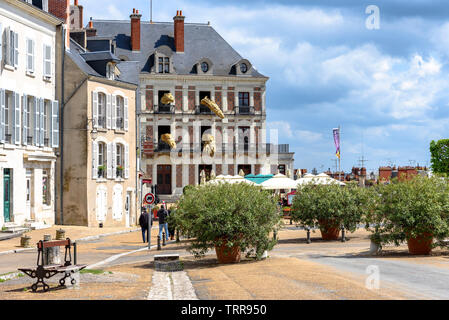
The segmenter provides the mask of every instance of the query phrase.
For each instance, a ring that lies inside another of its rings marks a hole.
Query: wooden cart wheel
[[[64,286],[65,284],[65,280],[64,279],[60,279],[59,282],[61,286]]]
[[[76,280],[75,279],[71,279],[71,284],[74,285],[76,284]]]

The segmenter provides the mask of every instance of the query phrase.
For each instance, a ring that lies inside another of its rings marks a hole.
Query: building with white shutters
[[[81,46],[71,39],[70,48],[67,52],[64,65],[65,81],[65,95],[62,162],[63,168],[63,223],[67,225],[100,226],[136,226],[138,214],[136,206],[136,140],[135,121],[136,85],[121,81],[116,65],[121,61],[109,52],[88,52]]]
[[[59,103],[57,99],[57,86],[58,78],[56,65],[61,57],[62,21],[50,14],[26,2],[14,0],[1,0],[0,8],[0,144],[0,228],[15,225],[52,225],[55,220],[55,173],[56,151],[59,146]]]

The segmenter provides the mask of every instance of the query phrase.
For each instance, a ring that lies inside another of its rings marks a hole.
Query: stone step
[[[154,261],[174,261],[179,260],[179,254],[162,254],[160,255],[155,255],[154,257]]]
[[[51,225],[49,225],[39,222],[26,222],[24,225],[24,227],[29,228],[32,230],[38,230],[51,228]]]
[[[18,226],[12,227],[5,226],[5,229],[1,231],[5,233],[22,233],[30,231],[30,228]]]

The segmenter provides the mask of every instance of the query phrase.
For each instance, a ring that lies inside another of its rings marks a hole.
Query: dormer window
[[[204,73],[207,73],[209,70],[209,64],[207,62],[203,62],[202,64],[201,62],[201,68]]]
[[[110,80],[115,80],[115,65],[111,63],[108,63],[106,69],[106,77]]]
[[[158,66],[159,73],[170,73],[170,58],[166,57],[159,57],[158,61],[159,67]]]
[[[242,73],[246,73],[248,71],[248,67],[246,63],[241,63],[240,68],[240,69]]]

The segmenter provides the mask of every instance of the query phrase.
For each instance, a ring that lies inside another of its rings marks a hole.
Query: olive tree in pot
[[[217,185],[202,185],[186,189],[178,204],[175,218],[177,227],[182,235],[189,235],[192,239],[188,250],[197,257],[204,256],[209,249],[215,248],[219,263],[234,263],[240,261],[241,252],[247,252],[247,257],[255,255],[257,259],[261,259],[265,251],[273,248],[276,241],[269,236],[275,226],[280,223],[280,216],[277,211],[275,198],[268,192],[263,190],[259,187],[241,183],[237,184],[221,183]]]
[[[319,228],[321,232],[323,240],[337,240],[340,232],[340,228],[343,227],[350,232],[354,232],[357,228],[357,226],[363,219],[364,214],[369,210],[371,189],[360,188],[354,185],[350,185],[343,187],[337,184],[323,185],[306,184],[300,189],[294,199],[292,209],[292,216],[293,220],[306,228]]]
[[[429,255],[434,245],[433,240],[442,240],[449,236],[449,184],[447,178],[436,177],[430,178],[417,176],[410,180],[400,182],[396,179],[391,184],[378,187],[378,192],[379,196],[377,202],[376,209],[370,216],[367,222],[371,224],[369,230],[373,233],[372,238],[377,240],[380,245],[394,243],[397,247],[403,242],[407,241],[409,253],[413,255]]]

